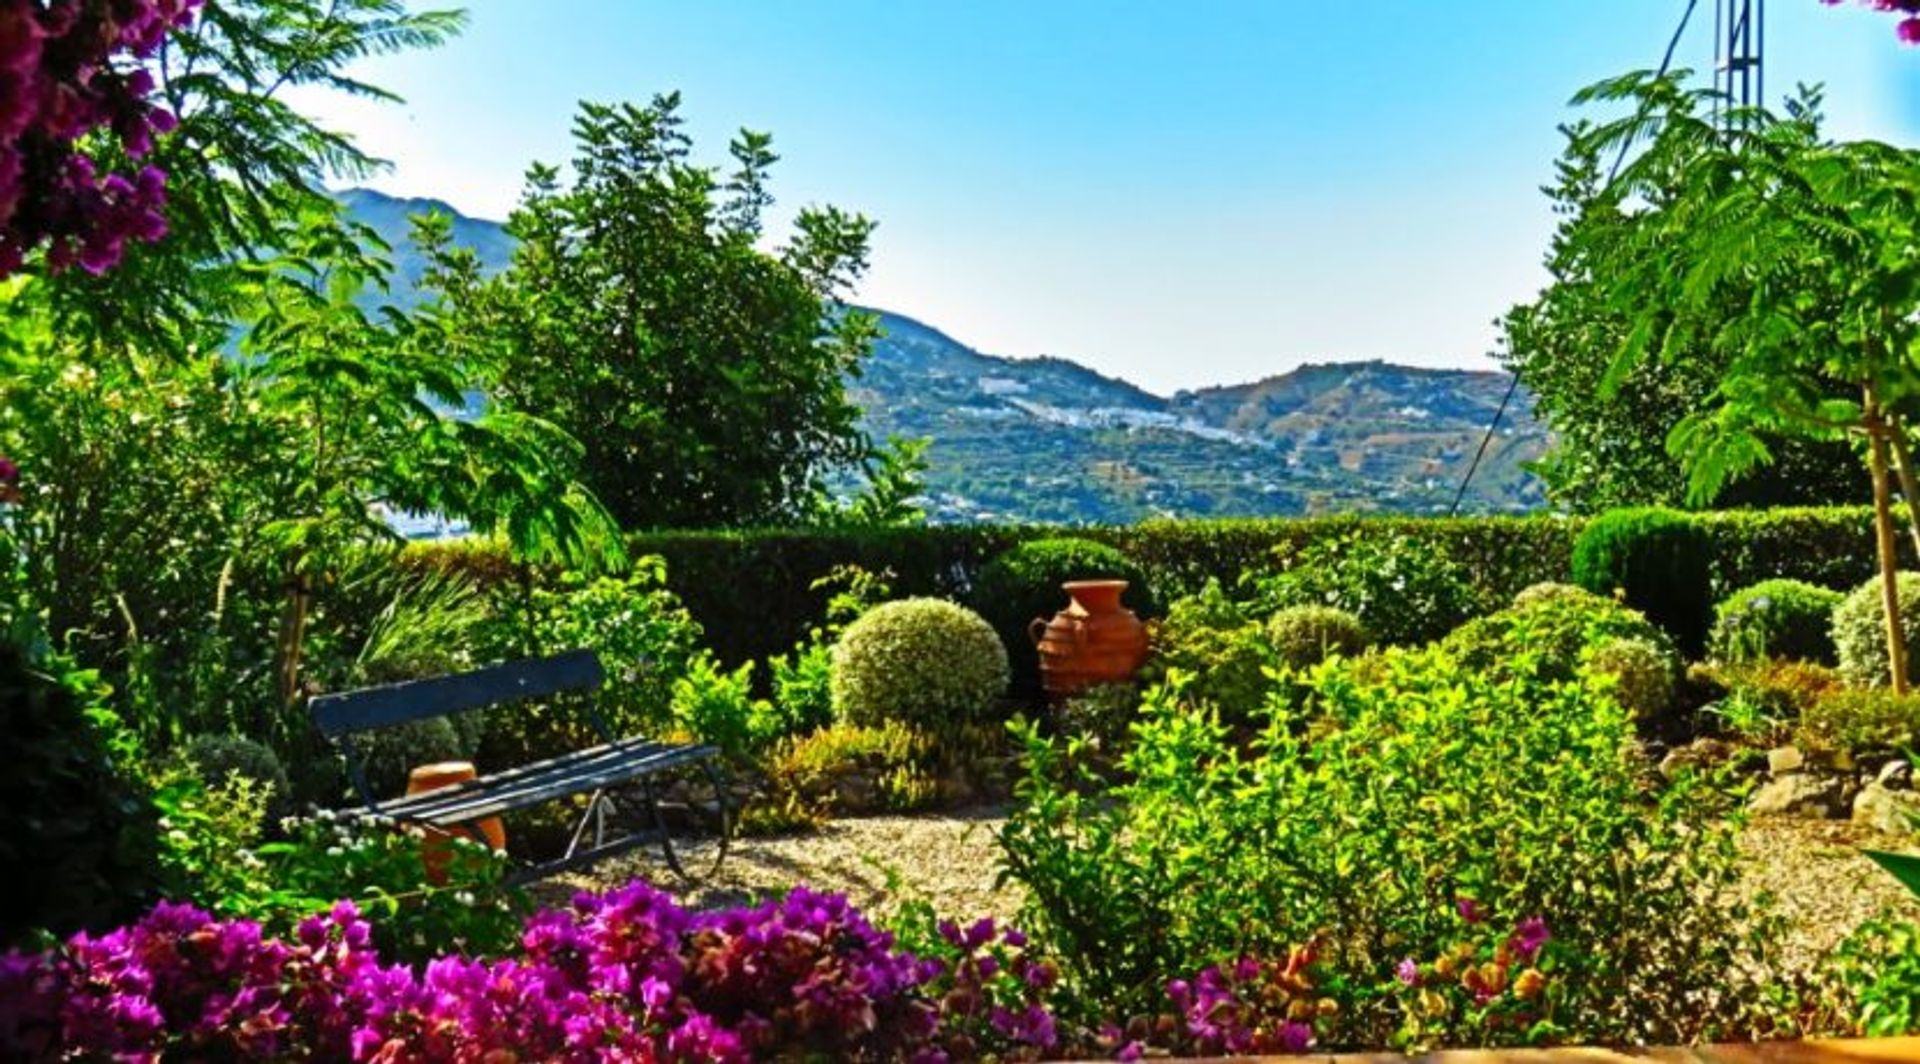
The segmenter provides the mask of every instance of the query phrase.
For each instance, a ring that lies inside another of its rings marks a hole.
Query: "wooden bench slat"
[[[405,682],[315,697],[308,706],[315,725],[326,736],[383,728],[520,700],[545,697],[564,692],[593,689],[603,681],[605,673],[591,650],[576,650],[550,657],[526,659],[485,667],[461,674]]]
[[[526,776],[504,787],[487,777],[469,783],[416,796],[423,801],[383,808],[398,817],[445,826],[480,819],[578,793],[583,793],[623,783],[684,763],[700,760],[717,752],[713,747],[684,745],[664,747],[602,762],[585,771],[572,765],[559,766],[546,773]]]
[[[380,804],[393,815],[417,815],[422,811],[464,800],[463,796],[488,791],[500,791],[525,784],[529,780],[580,772],[593,772],[625,761],[642,759],[657,751],[674,748],[670,745],[637,738],[597,746],[421,793],[402,797]]]

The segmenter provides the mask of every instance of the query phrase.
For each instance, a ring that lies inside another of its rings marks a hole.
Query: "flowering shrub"
[[[1717,606],[1707,648],[1718,661],[1738,662],[1764,658],[1785,658],[1829,665],[1837,662],[1831,630],[1833,612],[1844,597],[1841,593],[1796,580],[1774,578],[1737,591]]]
[[[945,929],[949,959],[922,958],[900,950],[840,897],[801,889],[757,907],[694,915],[646,884],[637,883],[529,918],[516,956],[491,960],[445,955],[417,969],[382,961],[371,925],[350,902],[303,921],[289,939],[270,938],[253,921],[217,919],[193,907],[165,902],[132,926],[95,937],[83,933],[46,953],[0,958],[0,1057],[7,1059],[322,1059],[399,1061],[562,1060],[940,1059],[977,1055],[982,1048],[1041,1051],[1057,1042],[1052,1018],[1037,996],[1052,984],[1047,967],[1024,959],[1024,938],[988,923]]]
[[[1893,13],[1902,16],[1895,28],[1897,35],[1902,42],[1909,45],[1920,45],[1920,0],[1861,0],[1864,4],[1882,12]],[[1843,0],[1820,0],[1828,6],[1838,6]]]
[[[1250,743],[1170,690],[1151,690],[1113,785],[1075,761],[1066,742],[1024,733],[1030,769],[1002,837],[1006,872],[1029,894],[1021,922],[1049,945],[1075,998],[1111,1004],[1124,1014],[1148,1011],[1166,981],[1238,955],[1276,957],[1297,942],[1318,941],[1322,956],[1350,979],[1385,984],[1405,957],[1436,957],[1457,946],[1459,927],[1434,915],[1456,895],[1472,896],[1486,911],[1541,916],[1561,942],[1565,994],[1554,1003],[1560,1037],[1611,1041],[1688,1040],[1748,1022],[1759,993],[1748,959],[1767,955],[1765,915],[1743,901],[1727,798],[1699,776],[1650,785],[1629,714],[1594,677],[1550,678],[1543,657],[1517,650],[1498,676],[1467,668],[1440,648],[1324,663],[1296,690],[1271,693]],[[1457,1009],[1416,1032],[1423,1043],[1524,1042],[1536,1037],[1530,1028],[1497,1026]]]
[[[137,160],[151,149],[154,136],[174,128],[174,115],[148,102],[155,83],[149,70],[115,61],[123,55],[144,59],[156,50],[170,30],[189,21],[197,0],[140,0],[112,4],[82,3],[77,0],[7,0],[0,4],[0,279],[17,270],[28,252],[46,243],[49,267],[61,269],[76,263],[91,272],[100,273],[118,262],[129,239],[152,241],[163,235],[164,173],[148,166],[132,177],[98,171],[91,160],[75,152],[75,142],[95,131],[107,130],[129,158]]]
[[[1891,669],[1888,655],[1886,617],[1881,580],[1877,577],[1861,584],[1848,594],[1833,611],[1831,635],[1837,652],[1840,671],[1849,682],[1862,685],[1885,686],[1890,683]],[[1902,571],[1896,578],[1897,600],[1901,633],[1906,646],[1909,676],[1920,670],[1920,574]]]

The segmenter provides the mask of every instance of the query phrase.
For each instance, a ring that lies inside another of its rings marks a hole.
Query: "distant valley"
[[[886,334],[849,388],[873,436],[931,437],[926,507],[934,520],[1123,523],[1155,517],[1262,516],[1346,512],[1445,512],[1510,380],[1496,372],[1420,369],[1379,362],[1314,363],[1261,381],[1159,396],[1065,358],[1008,358],[985,354],[902,314],[875,309]],[[504,267],[513,243],[497,223],[461,216],[438,201],[399,199],[357,188],[339,194],[350,213],[393,245],[396,276],[391,300],[409,303],[421,264],[407,238],[407,215],[432,208],[454,214],[454,242],[473,248],[485,267]],[[1503,417],[1462,508],[1476,512],[1520,512],[1544,505],[1542,485],[1523,466],[1543,453],[1548,439],[1523,391]]]

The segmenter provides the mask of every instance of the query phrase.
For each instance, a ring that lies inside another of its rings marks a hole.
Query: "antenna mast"
[[[1716,0],[1715,55],[1715,87],[1721,95],[1720,108],[1734,110],[1762,106],[1766,103],[1763,62],[1765,43],[1765,0]],[[1732,118],[1728,110],[1722,110],[1722,120],[1731,124]]]

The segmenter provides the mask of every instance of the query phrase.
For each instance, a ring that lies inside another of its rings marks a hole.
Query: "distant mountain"
[[[1411,368],[1378,361],[1314,364],[1252,383],[1201,389],[1162,397],[1062,357],[1008,358],[981,353],[926,324],[893,312],[875,309],[886,335],[848,386],[873,436],[931,437],[928,510],[939,521],[1129,522],[1156,516],[1257,516],[1360,511],[1445,512],[1510,382],[1502,373]],[[408,215],[427,209],[453,215],[455,242],[473,248],[485,269],[503,268],[513,245],[498,223],[464,217],[440,201],[399,199],[357,188],[339,194],[351,215],[374,229],[395,250],[394,302],[410,302],[422,264],[408,239]],[[1523,391],[1504,415],[1464,504],[1471,511],[1519,512],[1544,505],[1542,485],[1523,466],[1543,453],[1548,438]]]

